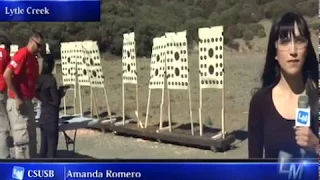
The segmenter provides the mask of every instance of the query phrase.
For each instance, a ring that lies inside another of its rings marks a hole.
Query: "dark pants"
[[[41,138],[40,157],[43,158],[56,158],[58,141],[59,133],[58,123],[56,122],[48,122],[46,123],[42,123],[40,124]]]

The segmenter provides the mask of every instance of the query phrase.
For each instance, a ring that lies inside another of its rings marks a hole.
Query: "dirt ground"
[[[111,133],[107,134],[103,134],[99,132],[86,131],[79,135],[77,142],[77,157],[108,158],[247,158],[247,140],[236,142],[235,149],[222,153],[214,153],[209,151],[172,145],[146,141],[139,139],[116,136]],[[265,60],[265,52],[231,52],[227,51],[224,56],[225,84],[225,110],[226,130],[229,132],[236,130],[247,130],[247,124],[248,108],[251,96],[251,90],[259,85],[259,80]],[[118,115],[122,115],[122,86],[121,84],[122,72],[121,58],[108,56],[102,63],[109,102],[111,106],[111,110]],[[217,128],[221,128],[221,90],[208,89],[203,91],[203,120],[205,124]],[[139,114],[144,122],[148,96],[148,88],[150,59],[144,58],[138,58],[137,65],[139,88]],[[172,91],[171,95],[172,105],[172,121],[180,123],[189,123],[189,115],[188,91]],[[194,122],[198,122],[199,94],[198,54],[189,54],[189,58],[191,93],[193,118]],[[153,124],[159,123],[159,116],[161,97],[161,90],[152,91],[150,110],[150,116],[149,123]],[[126,85],[126,115],[132,117],[136,109],[135,94],[135,85]],[[89,89],[83,89],[82,94],[84,112],[89,111],[90,105],[90,98]],[[103,97],[103,90],[97,90],[96,94],[98,98],[98,108],[100,112],[106,112],[106,104]],[[59,145],[60,153],[59,157],[70,157],[65,151],[65,146],[63,142],[63,138],[61,135]],[[262,48],[266,46],[267,38],[254,41]],[[315,34],[312,39],[316,51],[318,52],[318,38]],[[73,104],[72,93],[67,95],[68,106]],[[57,77],[61,85],[61,69],[57,66]],[[167,120],[166,109],[165,105],[164,120]],[[72,113],[73,109],[68,109],[69,113]]]
[[[66,150],[66,146],[64,142],[63,134],[60,134],[60,138],[58,150],[58,158],[78,158],[101,159],[225,159],[230,158],[234,159],[247,158],[247,142],[237,143],[236,148],[232,150],[226,152],[220,153],[215,153],[209,150],[206,150],[188,147],[160,143],[151,141],[147,141],[140,139],[128,137],[116,136],[111,133],[104,134],[97,132],[88,132],[86,129],[84,133],[83,130],[78,136],[76,143],[76,153],[72,157],[72,152]]]

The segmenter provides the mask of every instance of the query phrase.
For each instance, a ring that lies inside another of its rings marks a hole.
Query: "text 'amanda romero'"
[[[83,171],[76,171],[68,170],[65,175],[66,178],[107,178],[111,179],[114,178],[118,179],[120,178],[122,179],[126,178],[130,179],[135,178],[137,179],[142,177],[142,176],[141,172],[134,172],[118,171],[114,171],[110,170],[102,171],[97,170],[89,172]]]
[[[11,16],[18,15],[50,15],[50,9],[46,7],[40,8],[27,7],[25,8],[17,7],[15,8],[5,7],[5,11],[4,9],[5,15]]]

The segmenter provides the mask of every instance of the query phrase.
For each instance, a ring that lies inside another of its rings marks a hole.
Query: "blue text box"
[[[5,0],[0,2],[0,21],[11,22],[48,22],[52,21],[57,22],[85,22],[100,21],[100,0],[51,0],[47,1],[33,0],[24,1],[14,0]]]
[[[249,163],[223,163],[215,162],[211,163],[203,162],[192,162],[194,163],[180,162],[165,163],[158,162],[150,163],[116,162],[99,162],[59,163],[37,163],[32,162],[28,163],[4,163],[0,164],[0,173],[3,180],[13,179],[12,176],[23,177],[23,180],[36,179],[74,180],[97,179],[125,179],[156,180],[200,180],[236,180],[243,179],[247,180],[266,179],[278,180],[287,179],[291,176],[291,179],[298,179],[305,180],[318,179],[318,163],[289,164],[295,167],[292,172],[289,168],[279,171],[279,163]]]

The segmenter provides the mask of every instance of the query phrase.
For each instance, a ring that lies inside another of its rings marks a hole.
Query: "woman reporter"
[[[256,91],[251,100],[250,105],[248,123],[248,148],[249,158],[278,158],[280,152],[285,152],[290,154],[294,158],[308,157],[311,158],[317,158],[318,146],[319,141],[317,136],[318,132],[318,100],[316,84],[318,83],[318,62],[316,54],[312,45],[308,26],[304,18],[299,14],[290,12],[283,15],[278,22],[274,23],[271,29],[265,65],[261,79],[262,83],[262,87]],[[311,109],[311,127],[295,127],[295,119],[299,96],[304,94],[308,95]],[[301,153],[301,149],[304,149],[306,153]]]

